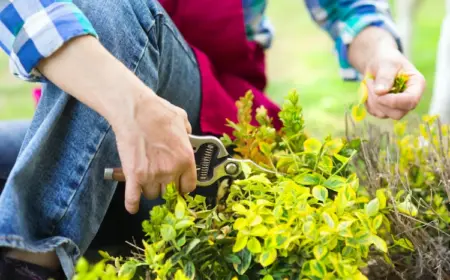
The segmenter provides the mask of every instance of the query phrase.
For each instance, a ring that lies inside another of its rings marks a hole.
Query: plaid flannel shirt
[[[387,0],[304,0],[306,6],[312,19],[324,30],[331,36],[335,43],[335,49],[339,63],[341,76],[345,80],[358,80],[363,77],[355,68],[351,66],[348,60],[348,47],[355,37],[365,28],[369,26],[376,26],[385,29],[394,37],[397,42],[398,47],[401,51],[401,42],[390,12],[389,4]],[[247,37],[251,40],[258,41],[264,48],[269,48],[273,37],[273,28],[264,13],[269,0],[243,0]]]
[[[66,42],[75,37],[83,35],[98,36],[87,18],[70,0],[0,0],[0,46],[10,57],[10,69],[13,74],[22,79],[32,81],[39,81],[43,79],[42,75],[36,70],[36,66],[40,60],[49,56],[57,50]],[[334,39],[342,77],[347,80],[359,79],[361,74],[348,63],[347,50],[348,46],[359,32],[368,26],[378,26],[386,29],[395,37],[400,48],[400,41],[391,17],[387,0],[304,0],[312,18]],[[273,37],[273,29],[265,14],[267,0],[242,0],[247,34],[248,39],[259,43],[265,48],[269,48]]]

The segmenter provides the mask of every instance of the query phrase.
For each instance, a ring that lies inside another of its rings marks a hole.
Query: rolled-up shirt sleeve
[[[317,24],[323,29],[328,32],[335,42],[335,48],[339,61],[341,75],[344,80],[356,80],[361,79],[362,75],[349,63],[348,56],[348,48],[356,36],[365,28],[371,26],[376,26],[384,29],[391,33],[397,42],[398,48],[402,50],[401,42],[389,9],[389,4],[387,0],[305,0],[307,6],[310,14]]]
[[[84,35],[90,35],[98,37],[91,23],[77,6],[69,0],[0,0],[0,46],[9,56],[10,69],[12,74],[24,80],[31,81],[42,81],[46,79],[39,73],[36,67],[41,60],[50,56],[68,41],[73,38]]]

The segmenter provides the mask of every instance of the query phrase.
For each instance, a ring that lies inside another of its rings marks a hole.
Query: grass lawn
[[[284,95],[291,89],[296,88],[300,93],[308,131],[316,135],[323,135],[323,132],[342,132],[344,125],[344,113],[350,103],[356,100],[357,83],[344,82],[340,79],[337,62],[333,53],[333,45],[327,34],[318,28],[311,20],[302,2],[298,0],[285,0],[281,1],[269,1],[269,9],[268,13],[276,29],[276,35],[273,47],[268,54],[268,73],[270,80],[268,92],[271,97],[278,102],[282,101]],[[416,113],[422,114],[426,113],[431,95],[434,75],[435,57],[441,22],[444,15],[444,1],[440,0],[424,1],[418,13],[418,19],[413,49],[413,61],[426,78],[428,82],[428,88],[420,106],[416,109]],[[9,75],[6,55],[0,54],[0,119],[29,118],[33,115],[33,102],[30,95],[32,85],[21,82]]]

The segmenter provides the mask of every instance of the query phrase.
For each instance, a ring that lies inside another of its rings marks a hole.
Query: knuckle
[[[140,198],[138,197],[129,197],[131,198],[127,198],[126,203],[131,206],[135,206],[139,204],[140,202]]]
[[[141,168],[135,168],[133,172],[133,173],[135,176],[138,183],[142,183],[146,181],[148,177],[148,172],[146,168]]]

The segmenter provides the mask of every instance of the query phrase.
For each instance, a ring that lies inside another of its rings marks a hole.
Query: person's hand
[[[425,80],[423,76],[408,60],[401,52],[393,48],[387,48],[380,51],[374,56],[370,60],[367,65],[366,76],[370,76],[374,79],[367,79],[366,83],[368,90],[368,98],[366,102],[367,111],[372,115],[379,118],[389,118],[397,120],[403,118],[406,114],[417,106],[425,89]],[[405,73],[408,77],[407,87],[404,92],[396,94],[389,93],[389,90],[392,88],[395,78],[399,72]]]
[[[149,95],[143,95],[142,99],[137,101],[134,113],[122,116],[111,123],[115,133],[123,171],[126,179],[125,204],[127,211],[133,214],[139,210],[141,191],[147,199],[156,199],[165,192],[166,184],[175,183],[180,192],[185,193],[193,191],[196,186],[196,170],[194,154],[188,135],[192,132],[186,112],[154,94]]]
[[[118,149],[123,171],[126,179],[125,204],[127,211],[133,214],[138,211],[142,192],[146,198],[154,199],[160,196],[165,190],[166,185],[174,182],[180,192],[187,193],[195,190],[197,177],[194,154],[188,135],[192,131],[186,112],[159,97],[134,74],[104,48],[99,41],[90,36],[81,36],[67,43],[51,56],[41,61],[38,66],[40,72],[62,89],[103,116],[111,125],[115,133]]]

